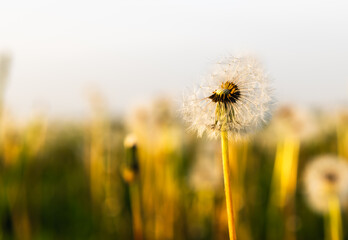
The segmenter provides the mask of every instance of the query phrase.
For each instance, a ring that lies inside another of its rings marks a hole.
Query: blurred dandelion
[[[0,55],[0,88],[1,92],[0,93],[2,97],[4,90],[6,83],[7,85],[7,80],[10,72],[11,60],[11,56],[7,53],[3,53],[1,54]]]
[[[220,186],[222,186],[221,170],[216,163],[218,159],[216,158],[220,158],[216,152],[217,147],[216,144],[212,144],[205,141],[198,146],[197,153],[197,161],[193,166],[191,172],[189,181],[192,188],[197,191],[204,190],[209,190],[213,191],[215,189],[219,189]]]
[[[144,238],[155,239],[173,239],[175,234],[179,233],[174,231],[177,224],[183,224],[177,211],[177,207],[181,200],[178,196],[186,189],[179,186],[183,183],[178,181],[185,173],[182,169],[188,168],[188,162],[183,160],[184,159],[182,146],[185,142],[182,136],[181,122],[176,117],[174,113],[175,109],[171,99],[160,97],[149,104],[145,104],[136,109],[131,115],[127,123],[130,132],[137,136],[137,158],[140,170],[136,180],[130,184],[131,188],[137,181],[139,185],[139,194],[141,197],[141,206],[142,216],[144,220],[142,228]]]
[[[296,191],[297,179],[297,172],[299,157],[299,153],[301,140],[304,141],[312,138],[316,133],[315,123],[310,114],[302,109],[290,105],[281,107],[274,116],[274,126],[277,130],[277,134],[273,134],[273,136],[277,136],[277,147],[273,181],[273,186],[275,187],[274,192],[278,193],[277,206],[284,207],[289,201],[293,200]],[[279,186],[275,185],[279,184]]]
[[[231,57],[219,62],[217,71],[208,78],[204,84],[191,95],[185,96],[182,111],[185,119],[190,125],[191,129],[196,131],[200,137],[206,132],[211,137],[216,137],[221,134],[224,180],[229,233],[230,239],[236,239],[235,223],[233,210],[232,195],[230,187],[230,181],[228,139],[237,139],[246,134],[257,130],[269,120],[271,107],[272,99],[267,77],[263,70],[255,59],[250,57]]]
[[[136,136],[131,133],[125,137],[124,141],[124,145],[126,152],[126,160],[125,165],[122,173],[124,180],[128,183],[129,187],[129,196],[131,203],[132,218],[134,239],[139,240],[143,239],[143,232],[142,221],[140,192],[138,178],[139,169],[138,158],[137,145],[138,145]]]
[[[135,135],[133,134],[129,134],[125,137],[124,142],[124,146],[126,150],[127,157],[126,158],[126,166],[124,166],[122,175],[123,175],[124,180],[129,183],[133,182],[135,179],[139,169],[137,153],[137,139]]]
[[[283,220],[276,223],[283,223],[285,233],[279,233],[290,237],[290,239],[296,239],[295,229],[289,224],[284,224],[296,215],[296,206],[295,195],[297,187],[297,182],[299,159],[301,143],[312,141],[315,137],[319,136],[319,130],[317,122],[314,118],[313,113],[301,107],[288,104],[279,107],[274,114],[270,127],[263,137],[263,141],[276,146],[275,162],[274,163],[271,187],[271,194],[268,209],[268,222],[274,222],[276,218]],[[279,227],[274,224],[269,224],[268,234],[274,234],[279,232]]]
[[[270,136],[269,141],[271,142],[278,141],[276,142],[282,141],[286,137],[295,138],[302,142],[307,142],[312,140],[318,136],[319,130],[318,124],[313,113],[307,109],[293,105],[289,104],[287,105],[280,106],[274,114],[271,125],[271,131],[269,131]]]
[[[326,232],[328,239],[343,239],[340,208],[348,203],[348,165],[344,159],[328,155],[326,156],[321,156],[312,161],[307,167],[304,174],[304,183],[309,205],[315,211],[326,215]]]

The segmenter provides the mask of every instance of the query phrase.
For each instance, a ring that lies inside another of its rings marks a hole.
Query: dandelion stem
[[[229,234],[230,240],[236,240],[235,222],[234,218],[233,207],[232,195],[230,183],[229,161],[228,142],[228,134],[225,130],[221,132],[222,153],[223,169],[224,181],[224,185],[226,201],[227,214],[228,220],[228,224]]]
[[[339,201],[337,197],[338,196],[331,196],[329,200],[329,216],[330,232],[331,240],[342,240],[343,238],[342,228],[341,217]]]

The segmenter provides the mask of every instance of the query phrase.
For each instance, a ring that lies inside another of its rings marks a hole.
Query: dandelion
[[[315,115],[310,111],[304,108],[292,105],[283,105],[275,112],[270,125],[273,126],[270,132],[270,141],[274,140],[281,141],[286,137],[296,138],[299,141],[303,142],[307,142],[311,141],[318,136],[319,130],[318,123],[315,118]]]
[[[334,156],[327,155],[319,157],[311,162],[307,167],[305,171],[304,178],[305,189],[307,196],[309,205],[314,211],[326,215],[326,228],[328,236],[332,239],[343,239],[340,211],[340,207],[346,205],[348,202],[348,165],[345,160]]]
[[[217,69],[192,95],[185,96],[183,110],[184,119],[189,123],[192,130],[196,130],[200,137],[205,132],[212,137],[218,137],[221,132],[228,132],[230,138],[236,139],[260,128],[270,119],[270,115],[272,103],[271,91],[269,86],[267,77],[260,65],[256,60],[250,57],[232,57],[218,64]]]
[[[217,156],[216,151],[216,144],[212,144],[208,142],[204,141],[203,143],[198,146],[197,153],[197,159],[195,163],[192,168],[192,173],[191,171],[189,182],[192,188],[198,191],[210,191],[219,188],[222,182],[221,173],[221,169],[217,167],[216,161]]]
[[[4,101],[4,97],[5,89],[7,84],[11,66],[11,57],[9,54],[3,53],[1,54],[0,52],[0,112],[1,110],[0,114],[2,114]]]
[[[297,185],[298,167],[300,150],[303,143],[311,141],[318,135],[319,131],[318,125],[313,113],[304,108],[292,105],[283,105],[278,108],[274,114],[266,135],[262,135],[261,140],[265,143],[272,145],[276,144],[276,149],[271,188],[271,195],[268,210],[268,221],[274,221],[278,216],[284,221],[280,221],[285,223],[291,219],[296,215],[295,196]],[[295,232],[294,225],[288,224],[284,224],[285,235],[295,237]],[[273,234],[280,231],[272,224],[268,224],[269,228],[269,234]]]
[[[290,105],[281,106],[275,113],[271,125],[270,131],[268,132],[269,136],[269,142],[276,141],[277,145],[276,156],[272,181],[273,195],[272,200],[276,201],[276,205],[282,208],[289,204],[293,198],[296,190],[297,180],[297,173],[299,153],[301,142],[304,141],[313,139],[317,132],[316,124],[311,114],[303,109]]]
[[[132,218],[134,235],[134,239],[140,240],[143,239],[142,214],[141,207],[140,188],[138,178],[139,171],[138,154],[138,149],[137,151],[138,143],[137,138],[134,134],[130,133],[125,137],[124,141],[124,145],[126,152],[126,159],[122,174],[124,179],[128,184],[129,191],[129,195],[131,206]]]
[[[229,232],[230,239],[236,239],[235,224],[233,213],[233,209],[232,196],[230,186],[230,179],[228,153],[228,139],[237,139],[259,129],[269,120],[271,107],[272,99],[267,77],[260,65],[255,59],[248,57],[231,57],[219,63],[217,71],[210,76],[199,89],[195,90],[194,94],[186,96],[184,100],[183,112],[184,118],[190,125],[191,129],[197,131],[199,137],[206,133],[211,137],[216,137],[221,135],[223,168]]]
[[[1,54],[0,55],[0,86],[1,94],[3,94],[4,89],[5,85],[6,85],[10,70],[11,64],[11,56],[8,54],[3,54],[5,53]]]
[[[139,169],[137,155],[137,139],[135,135],[133,134],[129,134],[125,137],[124,142],[124,146],[126,150],[127,157],[126,162],[127,160],[126,165],[123,170],[123,177],[126,182],[130,183],[134,181]]]

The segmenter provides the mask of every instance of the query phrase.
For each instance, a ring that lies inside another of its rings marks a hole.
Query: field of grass
[[[43,115],[19,122],[4,111],[1,117],[0,164],[0,239],[215,239],[228,239],[228,233],[222,173],[220,141],[204,138],[199,138],[187,131],[187,127],[181,120],[177,107],[169,99],[160,99],[146,107],[135,109],[129,117],[113,118],[102,107],[94,104],[89,119],[72,121],[64,120],[47,121]],[[283,239],[324,239],[324,217],[312,211],[307,201],[303,186],[303,172],[308,162],[316,156],[327,153],[347,157],[347,123],[343,113],[334,115],[321,111],[303,111],[291,106],[278,108],[270,125],[255,136],[238,142],[230,141],[229,146],[232,191],[235,211],[237,235],[241,240],[258,239],[278,240]],[[347,208],[342,207],[343,231],[348,240]]]

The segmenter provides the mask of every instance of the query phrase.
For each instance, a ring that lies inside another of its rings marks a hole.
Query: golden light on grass
[[[336,121],[337,121],[336,125],[337,135],[337,145],[338,155],[346,159],[348,159],[348,113],[346,110],[342,110],[338,113],[337,117]]]
[[[343,239],[342,223],[341,216],[341,207],[346,205],[348,202],[348,165],[345,160],[337,157],[336,156],[324,155],[313,160],[306,168],[304,175],[304,184],[308,202],[310,207],[315,211],[324,215],[326,235],[326,239],[339,240]]]
[[[184,119],[189,123],[191,129],[197,131],[199,137],[206,133],[211,137],[216,137],[221,136],[223,170],[228,221],[229,235],[232,240],[236,239],[235,221],[234,218],[231,185],[228,143],[230,138],[235,140],[262,127],[269,120],[272,101],[271,92],[269,86],[267,77],[257,61],[249,57],[230,57],[219,63],[217,71],[210,76],[203,85],[192,94],[185,96],[183,110]]]
[[[109,131],[109,124],[105,108],[104,100],[98,92],[94,91],[91,91],[87,94],[92,114],[89,128],[87,131],[87,138],[89,143],[87,151],[87,169],[89,169],[90,181],[90,190],[93,202],[97,205],[103,202],[105,197],[105,188],[107,167],[108,157],[106,149],[107,143],[107,135]]]
[[[175,224],[179,221],[177,213],[177,207],[181,200],[179,196],[183,190],[178,181],[178,167],[182,163],[177,159],[181,159],[182,147],[181,126],[175,116],[170,99],[164,98],[160,98],[148,105],[143,106],[137,109],[133,116],[128,120],[129,130],[137,136],[139,166],[141,170],[138,178],[142,203],[143,227],[144,238],[155,239],[173,239],[175,234],[181,234],[175,231]]]

